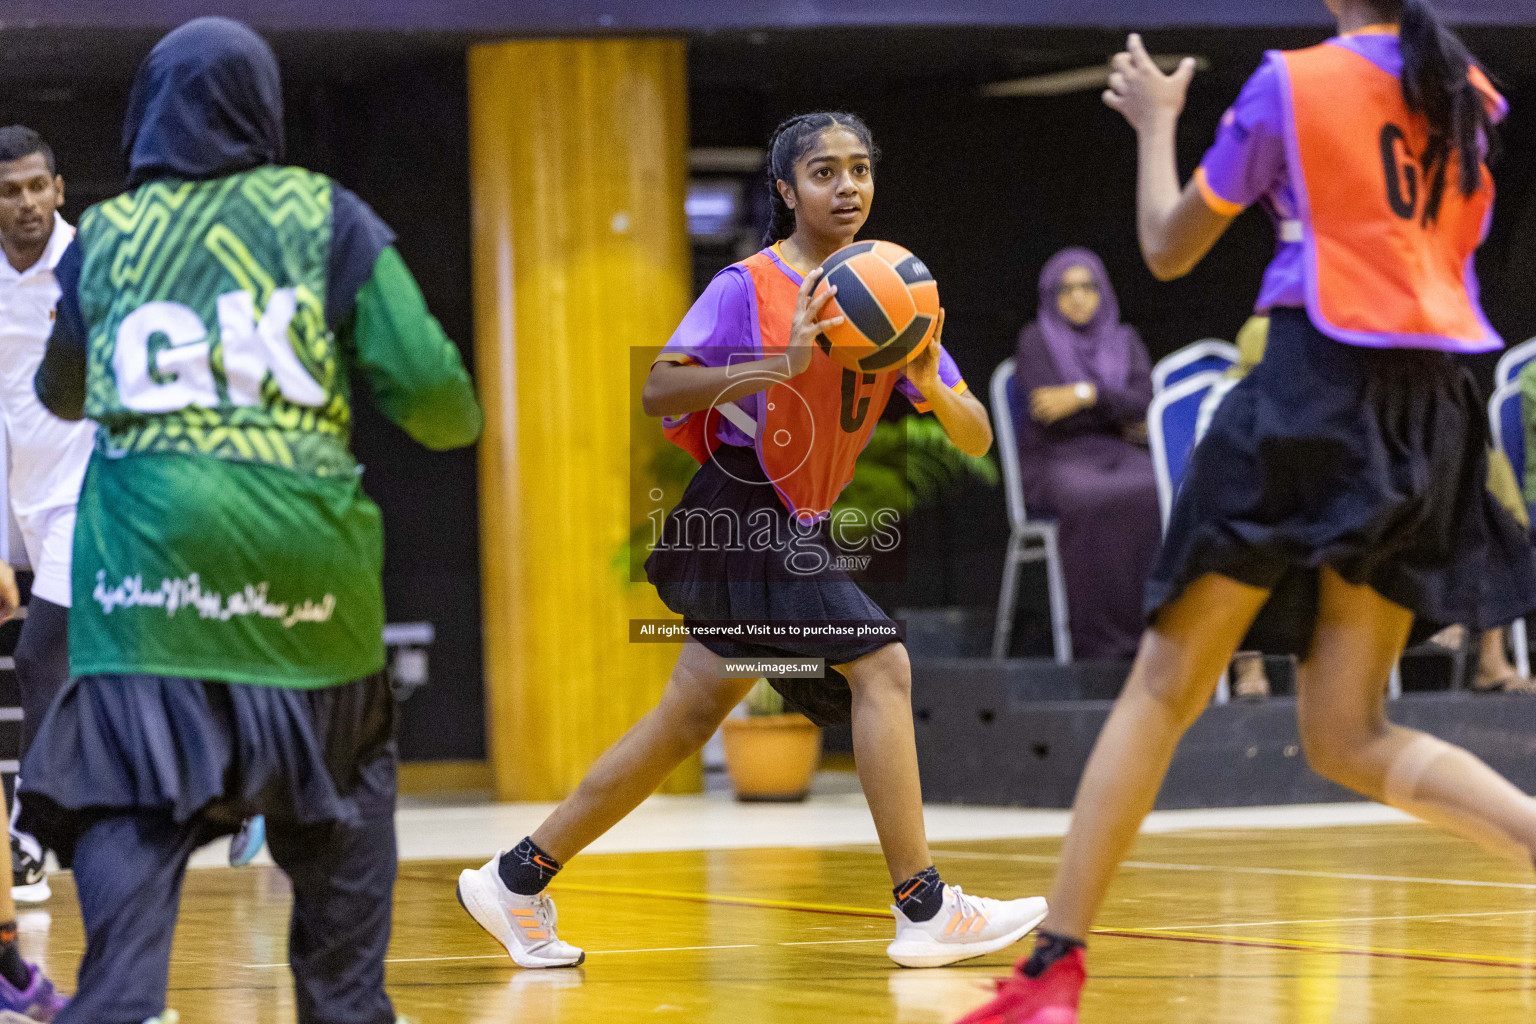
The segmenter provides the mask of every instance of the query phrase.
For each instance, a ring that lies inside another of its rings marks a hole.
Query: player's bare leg
[[[721,659],[694,640],[686,641],[660,702],[599,758],[570,796],[528,837],[510,851],[499,853],[479,869],[462,872],[457,890],[460,901],[475,920],[501,942],[515,962],[524,967],[569,967],[583,962],[584,952],[558,939],[554,904],[542,889],[562,865],[632,812],[679,766],[702,747],[753,685],[753,678],[721,678]],[[500,867],[504,857],[511,858],[518,870],[510,883]]]
[[[1078,996],[1084,979],[1082,948],[1108,888],[1154,802],[1179,739],[1207,705],[1219,679],[1270,592],[1211,574],[1197,579],[1159,615],[1154,626],[1145,633],[1129,679],[1093,749],[1076,794],[1072,816],[1035,955],[1043,964],[1038,975],[1016,976],[1004,984],[993,1002],[964,1018],[958,1024],[1038,1018],[1075,1021]]]

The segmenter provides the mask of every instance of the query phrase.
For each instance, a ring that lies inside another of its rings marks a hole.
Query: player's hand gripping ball
[[[841,315],[844,322],[828,327],[817,339],[817,344],[837,363],[854,371],[881,372],[901,368],[918,355],[931,341],[940,315],[937,285],[924,263],[904,247],[885,241],[861,241],[838,250],[822,264],[823,275],[814,293],[818,296],[835,285],[837,291],[821,310],[823,318]]]

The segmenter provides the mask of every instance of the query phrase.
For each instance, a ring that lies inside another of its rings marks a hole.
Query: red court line
[[[1115,929],[1093,928],[1091,934],[1118,937],[1278,950],[1299,953],[1318,953],[1465,965],[1497,967],[1528,971],[1536,970],[1536,964],[1512,963],[1502,960],[1429,953],[1417,953],[1345,947],[1304,948],[1289,944],[1271,941],[1188,936]]]
[[[1536,971],[1536,963],[1403,950],[1389,950],[1273,940],[1235,938],[1109,928],[1095,928],[1090,931],[1095,935],[1303,953],[1315,953],[1397,960],[1505,968],[1529,972]],[[889,919],[888,912],[869,908],[718,895],[713,894],[556,882],[554,889],[572,892],[635,897],[704,904],[872,919]]]

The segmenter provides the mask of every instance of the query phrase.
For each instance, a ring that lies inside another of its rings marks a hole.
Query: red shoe
[[[1023,974],[1024,961],[1020,961],[1011,977],[997,981],[997,993],[992,1001],[961,1019],[955,1024],[1077,1024],[1080,994],[1086,978],[1084,950],[1077,948],[1052,965],[1037,978],[1030,978]]]

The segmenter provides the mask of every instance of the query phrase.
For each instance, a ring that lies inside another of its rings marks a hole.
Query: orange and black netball
[[[937,284],[925,264],[906,248],[886,241],[861,241],[839,249],[822,264],[823,276],[817,287],[817,294],[834,285],[838,292],[822,307],[821,320],[843,315],[844,322],[826,330],[817,342],[833,360],[848,369],[865,372],[882,372],[901,368],[922,352],[933,336],[940,312]]]

